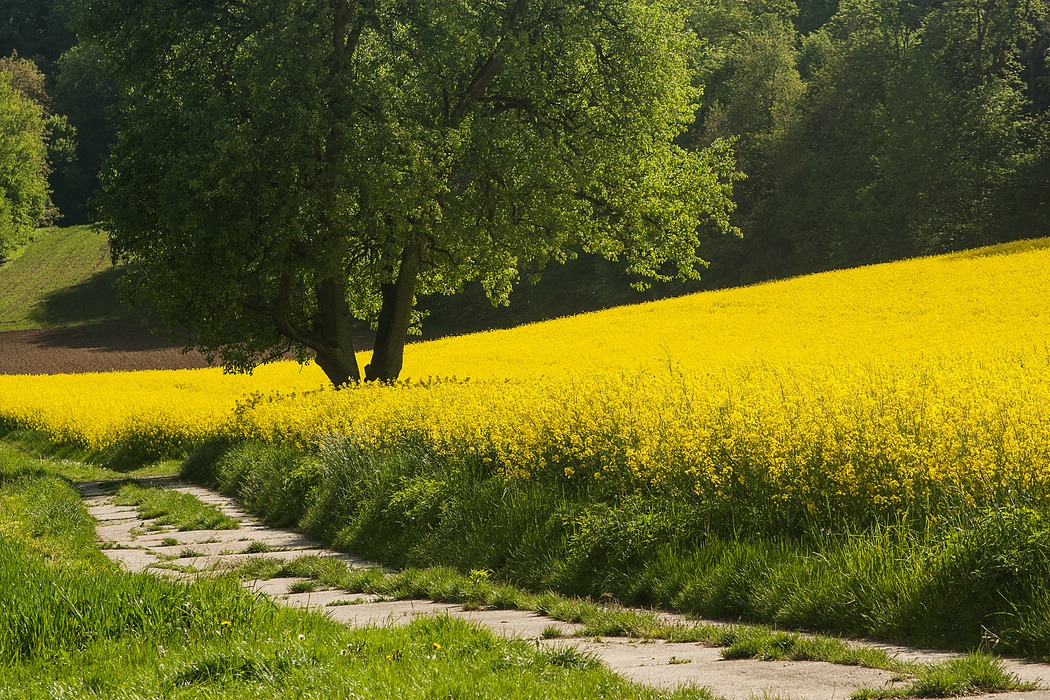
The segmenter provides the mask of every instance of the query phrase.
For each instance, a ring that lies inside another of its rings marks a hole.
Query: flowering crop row
[[[165,449],[219,434],[315,447],[332,435],[361,446],[385,448],[407,443],[424,445],[450,460],[479,459],[509,480],[543,479],[627,492],[686,498],[725,517],[867,520],[904,514],[940,519],[963,507],[1044,501],[1050,487],[1050,241],[1044,240],[951,256],[907,261],[629,307],[510,330],[410,346],[405,364],[414,375],[471,375],[470,381],[448,379],[331,391],[318,370],[285,363],[261,369],[254,377],[226,377],[213,370],[49,377],[0,377],[0,420],[98,448],[123,440]]]

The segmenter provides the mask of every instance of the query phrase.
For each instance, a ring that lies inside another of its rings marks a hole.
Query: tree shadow
[[[123,269],[114,267],[97,272],[78,284],[48,293],[30,312],[30,317],[33,321],[49,327],[76,325],[121,319],[136,319],[142,316],[121,300],[115,284],[124,273]]]
[[[37,332],[33,340],[35,346],[45,348],[85,349],[124,352],[147,351],[169,348],[182,348],[183,344],[165,335],[156,334],[142,324],[140,320],[135,318],[98,322]]]

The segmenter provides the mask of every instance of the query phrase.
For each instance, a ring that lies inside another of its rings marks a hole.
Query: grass
[[[553,697],[709,700],[706,691],[689,689],[667,692],[636,687],[603,669],[594,659],[570,648],[541,650],[520,641],[507,641],[470,624],[446,617],[420,619],[404,627],[348,629],[314,613],[283,608],[247,592],[231,577],[182,583],[118,571],[94,545],[94,524],[76,493],[53,464],[8,451],[0,454],[0,611],[0,686],[10,699],[128,697],[202,698],[463,697],[524,699]]]
[[[862,689],[852,694],[852,700],[871,700],[877,698],[911,697],[922,698],[941,698],[979,695],[1012,691],[1031,691],[1039,688],[1034,683],[1023,683],[1003,669],[1002,665],[993,657],[978,652],[962,658],[931,665],[914,667],[915,680],[905,687],[892,689]]]
[[[249,580],[283,577],[301,577],[307,580],[295,582],[291,592],[308,592],[319,586],[341,589],[349,593],[377,595],[387,599],[429,599],[476,608],[514,609],[535,611],[559,621],[581,625],[577,637],[624,637],[698,643],[722,647],[724,658],[754,658],[772,660],[817,660],[882,669],[899,670],[904,668],[881,650],[848,644],[838,639],[781,632],[759,626],[711,624],[670,620],[655,612],[560,595],[552,592],[536,593],[444,567],[387,572],[379,568],[350,567],[334,558],[306,555],[289,561],[258,560],[241,564],[236,571],[242,579]],[[561,629],[552,625],[544,631],[544,638],[562,637]]]
[[[118,505],[137,506],[137,512],[140,518],[154,520],[154,526],[171,526],[183,531],[190,530],[222,530],[239,529],[238,520],[223,514],[215,507],[204,503],[198,498],[190,494],[159,488],[144,487],[134,484],[124,484],[112,499]]]
[[[34,457],[48,460],[51,469],[65,478],[75,481],[115,481],[131,478],[147,478],[179,475],[182,459],[148,459],[137,453],[119,446],[109,450],[101,451],[92,450],[76,444],[52,442],[39,432],[6,426],[0,420],[0,450],[15,450]]]
[[[37,232],[34,241],[15,258],[0,266],[0,331],[75,326],[90,323],[128,318],[131,312],[119,299],[113,284],[121,272],[111,264],[106,234],[88,226],[44,229]]]
[[[390,581],[357,583],[361,591],[398,596],[403,589],[467,605],[501,606],[499,596],[509,597],[508,607],[535,605],[514,602],[514,590],[555,591],[569,597],[611,598],[633,606],[657,606],[699,616],[966,651],[981,647],[990,632],[1000,639],[996,651],[1038,658],[1050,657],[1050,597],[1044,584],[1050,574],[1050,522],[1034,511],[1007,508],[921,531],[907,525],[777,536],[706,528],[686,503],[668,499],[626,498],[593,503],[588,493],[544,483],[519,483],[511,487],[480,464],[443,462],[422,450],[374,453],[348,448],[305,456],[291,448],[246,443],[187,460],[184,477],[214,482],[269,522],[298,526],[323,541],[392,568],[425,571],[443,567],[460,573],[461,581],[445,591],[442,581],[427,583],[408,571]],[[648,623],[630,618],[619,632],[596,628],[598,634],[646,634],[631,627]]]
[[[818,661],[894,671],[902,678],[914,678],[909,685],[892,689],[862,689],[854,695],[855,700],[894,697],[940,697],[1035,689],[1007,672],[998,658],[977,652],[964,658],[928,664],[899,661],[880,649],[845,642],[841,639],[780,631],[761,626],[673,622],[655,613],[565,597],[552,593],[535,594],[468,573],[464,574],[447,568],[413,569],[390,573],[377,568],[351,568],[334,559],[307,555],[287,562],[259,561],[244,564],[236,571],[241,578],[307,577],[291,586],[292,593],[311,592],[319,585],[341,589],[351,593],[367,593],[395,599],[431,599],[474,607],[533,610],[558,620],[583,625],[575,636],[585,638],[624,637],[698,643],[720,647],[723,659],[753,659],[773,661]],[[548,625],[540,636],[547,640],[565,636],[556,625]],[[679,659],[670,663],[688,663]]]

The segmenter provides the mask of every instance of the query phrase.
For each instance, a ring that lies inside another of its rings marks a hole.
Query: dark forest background
[[[735,222],[744,236],[709,240],[703,254],[712,263],[703,282],[690,286],[656,285],[645,298],[739,284],[1050,234],[1050,12],[1041,0],[687,0],[690,24],[704,41],[696,60],[704,93],[696,120],[683,141],[699,147],[719,138],[733,138],[739,166],[748,178],[737,185]],[[32,59],[45,75],[53,112],[65,116],[76,131],[76,156],[55,163],[51,178],[52,199],[65,224],[87,223],[99,173],[114,135],[114,92],[101,76],[95,50],[76,41],[65,0],[0,0],[0,55]],[[615,265],[585,257],[550,269],[515,293],[510,310],[492,310],[477,289],[456,300],[421,300],[441,333],[442,319],[455,315],[459,328],[504,325],[640,299]]]

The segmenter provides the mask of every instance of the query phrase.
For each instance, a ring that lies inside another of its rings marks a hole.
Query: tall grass
[[[293,522],[335,545],[396,567],[447,565],[464,572],[487,568],[501,579],[536,590],[613,597],[623,602],[663,606],[706,616],[754,621],[948,648],[974,648],[994,636],[998,651],[1035,656],[1050,656],[1050,597],[1044,584],[1050,575],[1050,521],[1039,511],[1023,508],[982,510],[973,520],[917,526],[906,521],[859,529],[772,535],[710,520],[684,500],[660,500],[632,494],[596,500],[594,494],[550,482],[528,481],[509,484],[479,463],[445,461],[423,450],[369,451],[333,441],[318,455],[297,454],[294,449],[250,443],[227,447],[208,469],[209,460],[191,460],[186,464],[196,478],[209,477],[262,516],[285,523]]]
[[[267,599],[249,594],[232,578],[182,583],[118,571],[94,545],[94,522],[68,482],[54,475],[62,467],[32,460],[0,450],[0,694],[4,699],[149,697],[211,699],[396,697],[401,698],[470,697],[518,700],[550,697],[709,700],[711,695],[699,689],[666,692],[636,687],[602,668],[595,660],[572,649],[539,650],[523,642],[502,640],[476,626],[446,617],[425,619],[397,629],[347,629],[315,613],[279,608]]]

